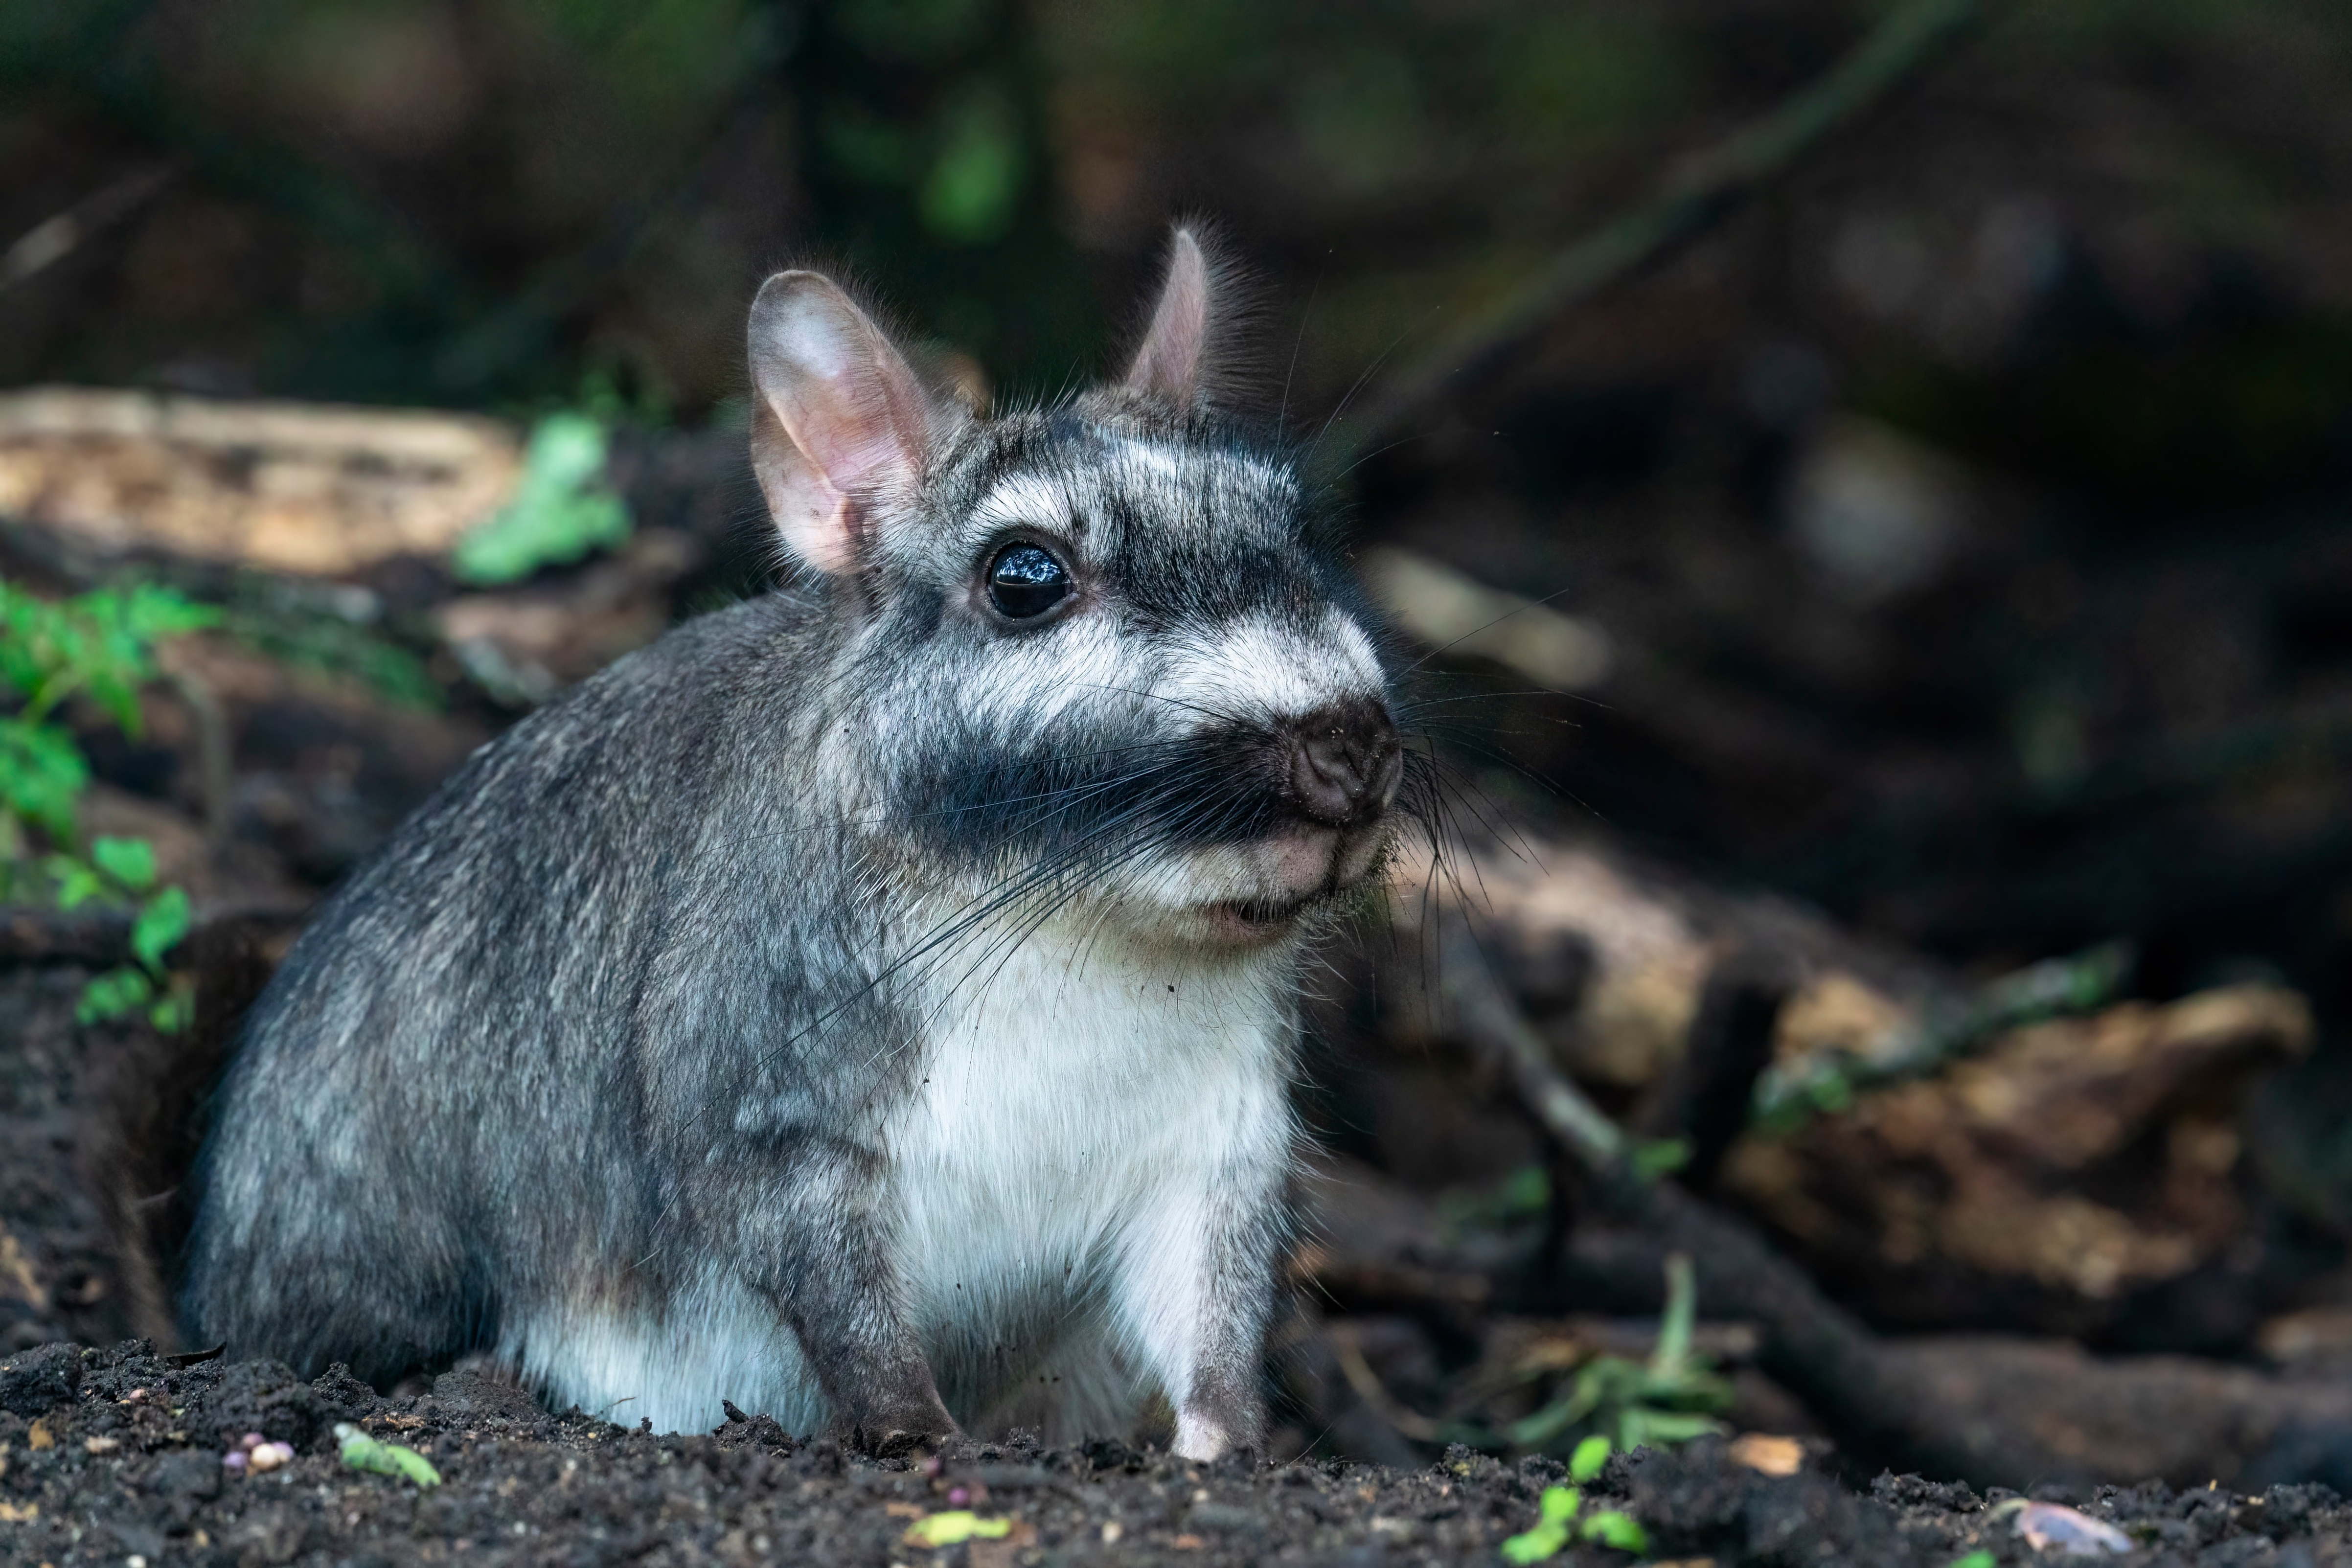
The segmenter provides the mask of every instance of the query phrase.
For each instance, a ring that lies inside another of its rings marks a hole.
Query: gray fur
[[[307,1375],[340,1360],[375,1382],[488,1349],[562,1398],[632,1399],[663,1426],[713,1420],[722,1396],[888,1448],[969,1423],[1016,1418],[1066,1429],[1125,1419],[1156,1389],[1195,1452],[1255,1442],[1263,1424],[1256,1370],[1285,1227],[1293,1131],[1284,1110],[1298,932],[1375,870],[1396,780],[1383,673],[1367,659],[1353,591],[1282,450],[1247,441],[1198,408],[1116,389],[996,420],[931,409],[910,485],[857,496],[856,566],[692,622],[548,705],[478,753],[325,905],[245,1025],[203,1157],[181,1308],[193,1342],[281,1357]],[[977,574],[1010,537],[1047,538],[1074,564],[1084,601],[1036,627],[993,619]],[[1219,1153],[1200,1170],[1123,1187],[1104,1133]],[[1376,777],[1354,806],[1318,807],[1301,747],[1342,747]],[[1274,886],[1263,844],[1332,846],[1328,873]],[[995,1103],[990,1084],[1019,1077],[1033,1044],[1051,1080]]]

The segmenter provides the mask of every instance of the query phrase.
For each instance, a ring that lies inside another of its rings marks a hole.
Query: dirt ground
[[[305,1385],[271,1362],[176,1364],[131,1341],[109,1351],[44,1345],[0,1364],[0,1560],[12,1563],[243,1564],[818,1563],[1025,1568],[1079,1563],[1408,1564],[1495,1562],[1500,1541],[1532,1525],[1543,1489],[1562,1479],[1557,1460],[1506,1465],[1456,1448],[1426,1469],[1406,1471],[1345,1463],[1195,1464],[1101,1442],[1073,1452],[1022,1441],[956,1445],[930,1459],[866,1461],[752,1416],[705,1436],[654,1436],[578,1414],[549,1415],[520,1391],[466,1370],[442,1375],[427,1393],[386,1399],[335,1371]],[[1649,1532],[1649,1562],[1941,1567],[1980,1550],[2003,1565],[2038,1559],[2000,1503],[2009,1495],[1884,1476],[1861,1493],[1811,1468],[1777,1479],[1737,1464],[1710,1439],[1675,1454],[1641,1450],[1612,1459],[1586,1497],[1633,1514]],[[2075,1502],[2137,1543],[2119,1563],[2290,1567],[2352,1561],[2352,1511],[2326,1488],[2281,1486],[2260,1497],[2151,1487],[2047,1500]],[[445,1479],[437,1489],[341,1468],[331,1428],[344,1420],[426,1453]],[[914,1520],[960,1507],[1011,1525],[1003,1538],[932,1550],[904,1541]],[[238,1475],[222,1467],[222,1453],[252,1431],[293,1446],[296,1458],[269,1474]],[[1589,1545],[1554,1560],[1590,1566],[1637,1559]]]

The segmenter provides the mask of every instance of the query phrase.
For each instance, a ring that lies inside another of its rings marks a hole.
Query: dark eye
[[[1069,593],[1072,586],[1067,570],[1052,553],[1034,544],[1020,543],[1009,546],[998,553],[988,570],[990,599],[999,612],[1013,619],[1033,618],[1051,609]]]

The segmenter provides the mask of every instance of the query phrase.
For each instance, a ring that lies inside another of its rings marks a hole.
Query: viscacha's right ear
[[[794,269],[767,278],[752,304],[748,330],[749,360],[757,392],[751,432],[751,461],[775,523],[793,553],[821,572],[841,572],[856,566],[878,506],[911,491],[919,482],[942,414],[885,333],[834,282],[814,272]]]

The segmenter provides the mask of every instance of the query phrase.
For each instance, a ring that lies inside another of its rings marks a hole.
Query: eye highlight
[[[1037,545],[1026,542],[1011,544],[996,554],[988,570],[988,589],[992,603],[1002,613],[1012,619],[1029,619],[1046,612],[1068,595],[1073,587],[1067,569],[1051,552]]]

